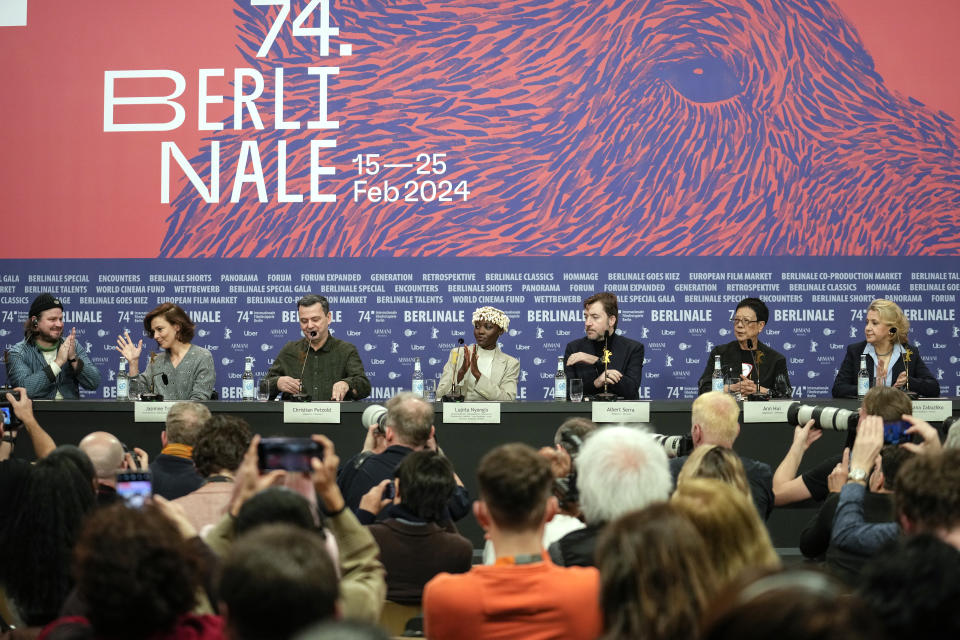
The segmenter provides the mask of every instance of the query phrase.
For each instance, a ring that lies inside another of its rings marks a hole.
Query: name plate
[[[591,402],[592,408],[592,421],[596,423],[648,423],[650,419],[650,403],[643,401],[632,401],[616,402],[597,401]]]
[[[134,422],[165,422],[167,414],[175,402],[171,401],[149,402],[136,401],[134,404]]]
[[[443,423],[480,424],[500,424],[501,420],[500,402],[465,402],[461,403],[449,402],[443,402]]]
[[[787,422],[787,410],[794,400],[772,400],[768,401],[744,401],[742,406],[743,408],[743,423],[770,423]]]
[[[919,399],[912,402],[913,416],[928,422],[937,421],[942,421],[952,415],[952,399]]]
[[[336,402],[284,402],[284,423],[313,423],[340,424],[340,404]]]

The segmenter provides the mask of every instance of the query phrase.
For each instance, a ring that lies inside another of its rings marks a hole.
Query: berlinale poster
[[[877,296],[896,300],[909,313],[911,334],[946,395],[960,395],[960,321],[956,316],[960,246],[960,160],[957,147],[960,91],[951,77],[960,53],[955,36],[960,6],[948,0],[909,3],[848,0],[237,0],[70,3],[11,0],[0,11],[0,47],[5,61],[3,101],[3,258],[0,262],[0,341],[5,349],[19,340],[30,300],[40,291],[56,292],[104,375],[104,386],[89,397],[110,397],[119,355],[112,349],[118,332],[140,333],[144,314],[163,300],[180,303],[199,324],[197,343],[215,351],[220,397],[237,398],[244,357],[252,357],[261,376],[283,342],[297,337],[296,300],[307,292],[325,294],[332,304],[335,334],[357,344],[379,400],[407,386],[416,357],[429,375],[438,375],[448,349],[469,334],[472,309],[492,303],[512,318],[501,348],[522,360],[519,400],[549,399],[557,354],[582,331],[582,300],[596,290],[614,291],[620,298],[620,332],[647,345],[641,398],[691,398],[710,347],[730,340],[732,308],[741,297],[760,295],[773,311],[762,339],[787,356],[795,397],[827,397],[845,344],[862,339],[865,308]]]

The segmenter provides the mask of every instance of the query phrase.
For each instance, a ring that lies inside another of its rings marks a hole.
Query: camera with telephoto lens
[[[855,427],[859,421],[859,413],[854,410],[845,409],[834,407],[801,404],[800,402],[794,402],[788,407],[787,416],[787,422],[793,426],[801,426],[810,420],[814,420],[814,427],[823,430],[846,431]]]
[[[689,455],[694,450],[694,443],[691,435],[677,435],[671,436],[660,434],[651,434],[655,442],[663,448],[667,454],[668,458],[677,458]]]
[[[381,405],[374,404],[367,407],[362,413],[361,420],[363,426],[365,430],[369,430],[370,426],[377,425],[377,433],[381,436],[385,436],[385,427],[387,420],[387,408]]]
[[[859,412],[854,410],[812,405],[804,405],[799,402],[794,402],[788,407],[787,420],[790,425],[795,426],[803,425],[810,420],[814,420],[814,427],[822,430],[847,431],[856,428],[859,422]],[[900,420],[889,422],[884,421],[884,444],[900,444],[912,441],[912,436],[905,432],[911,427],[910,423]]]

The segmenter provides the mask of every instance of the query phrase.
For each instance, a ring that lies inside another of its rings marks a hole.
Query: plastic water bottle
[[[721,368],[721,360],[719,355],[716,355],[714,361],[714,370],[712,376],[712,391],[716,391],[723,392],[724,388],[724,379]]]
[[[554,400],[558,402],[565,402],[567,399],[567,380],[564,367],[563,356],[558,356],[558,360],[557,371],[555,375],[554,392]]]
[[[414,370],[412,378],[412,392],[422,397],[424,396],[424,379],[419,358],[415,358],[414,366]]]
[[[869,373],[867,369],[866,359],[866,355],[861,355],[860,360],[860,367],[857,379],[857,394],[860,401],[864,398],[870,387],[869,377]]]
[[[121,359],[116,379],[116,399],[119,401],[125,401],[129,400],[129,378],[127,372],[127,362],[125,359]]]
[[[254,386],[254,378],[252,370],[253,363],[251,358],[247,357],[245,360],[244,372],[241,379],[242,385],[242,399],[245,401],[254,401],[256,398],[256,394]]]

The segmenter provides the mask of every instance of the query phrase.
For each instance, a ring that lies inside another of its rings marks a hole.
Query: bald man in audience
[[[102,506],[109,505],[117,500],[116,486],[117,482],[117,473],[122,470],[133,469],[135,465],[133,459],[130,454],[125,454],[123,444],[112,434],[102,431],[97,431],[89,434],[82,439],[78,446],[90,459],[94,466],[96,474],[98,504]],[[147,454],[141,449],[135,448],[135,452],[140,460],[141,467],[145,469],[147,464]]]
[[[695,448],[704,445],[711,445],[732,449],[740,431],[739,417],[740,411],[738,405],[730,395],[722,392],[712,391],[700,395],[693,403],[691,413],[691,435]],[[750,487],[753,500],[761,517],[767,520],[774,504],[774,498],[772,486],[772,470],[768,464],[738,454],[743,464]],[[680,470],[688,456],[684,456],[670,460],[670,469],[675,483]]]

